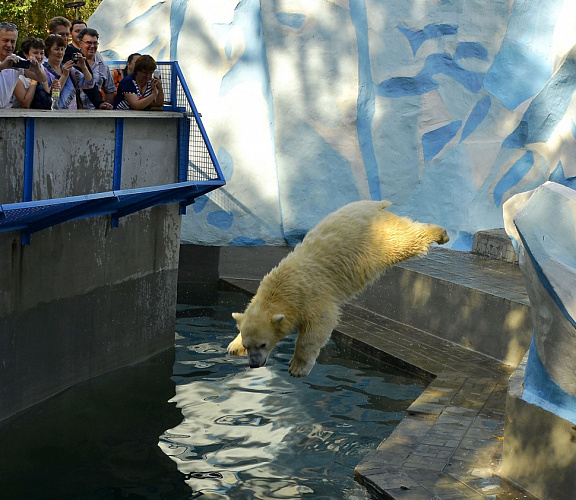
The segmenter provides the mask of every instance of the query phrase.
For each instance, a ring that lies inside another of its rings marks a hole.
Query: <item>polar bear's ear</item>
[[[233,319],[236,320],[237,324],[238,322],[239,324],[244,317],[244,313],[240,313],[234,312],[232,314]]]
[[[281,322],[285,319],[285,315],[281,314],[276,314],[272,317],[272,321],[274,325],[279,326]]]

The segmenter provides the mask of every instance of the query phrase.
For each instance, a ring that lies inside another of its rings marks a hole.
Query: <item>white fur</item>
[[[436,225],[419,223],[386,211],[389,202],[360,201],[345,206],[327,216],[312,229],[298,246],[263,278],[257,292],[244,313],[233,313],[241,333],[227,347],[231,354],[248,354],[251,367],[263,366],[276,342],[298,329],[295,352],[290,364],[290,374],[297,377],[308,375],[321,349],[337,324],[341,305],[360,292],[392,265],[412,257],[425,254],[433,242],[443,244],[450,240],[444,228]]]

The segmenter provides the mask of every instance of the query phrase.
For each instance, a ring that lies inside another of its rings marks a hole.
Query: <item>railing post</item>
[[[25,123],[25,144],[24,167],[23,192],[23,202],[27,202],[32,201],[34,173],[34,160],[35,126],[35,119],[31,118],[26,118]],[[21,230],[21,245],[30,245],[30,233],[25,230]]]
[[[123,146],[124,118],[116,118],[115,123],[115,141],[114,162],[113,183],[112,187],[113,191],[121,189],[122,164]],[[112,214],[111,219],[111,227],[118,227],[118,216]]]
[[[176,69],[176,62],[172,60],[171,64],[171,68],[170,89],[171,94],[172,110],[175,111],[181,107],[178,101],[178,77]]]
[[[31,118],[26,118],[25,127],[25,146],[24,169],[23,203],[24,202],[32,201],[33,180],[34,174],[34,152],[35,130],[35,119]]]

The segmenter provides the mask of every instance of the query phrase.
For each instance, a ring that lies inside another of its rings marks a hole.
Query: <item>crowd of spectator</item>
[[[63,109],[74,110],[79,109],[162,110],[164,102],[164,96],[161,77],[155,61],[151,56],[135,53],[128,57],[125,68],[111,70],[98,51],[99,33],[81,20],[70,21],[64,17],[54,17],[49,24],[49,36],[44,40],[37,38],[28,38],[22,42],[20,52],[16,55],[15,50],[18,37],[18,28],[14,23],[0,22],[0,108]]]

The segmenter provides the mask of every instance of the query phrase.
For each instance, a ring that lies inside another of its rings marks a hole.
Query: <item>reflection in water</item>
[[[288,375],[288,362],[293,352],[293,338],[278,344],[266,367],[252,370],[247,367],[246,358],[226,355],[226,346],[237,333],[229,312],[244,309],[246,297],[233,293],[219,293],[220,302],[215,308],[179,305],[174,376],[176,394],[172,400],[181,410],[185,420],[161,435],[160,446],[176,463],[192,490],[203,498],[258,499],[279,498],[350,499],[359,498],[360,492],[353,483],[353,469],[370,449],[374,449],[394,428],[403,416],[405,408],[423,391],[423,384],[404,375],[380,372],[348,352],[345,357],[340,348],[332,343],[325,347],[311,375],[303,379],[294,379]]]
[[[177,424],[181,419],[181,414],[175,406],[166,402],[174,393],[174,385],[170,379],[175,354],[171,350],[144,363],[106,374],[76,386],[49,400],[17,415],[0,426],[0,498],[9,500],[160,499],[182,500],[190,498],[190,490],[175,465],[157,446],[159,436],[165,429]]]

